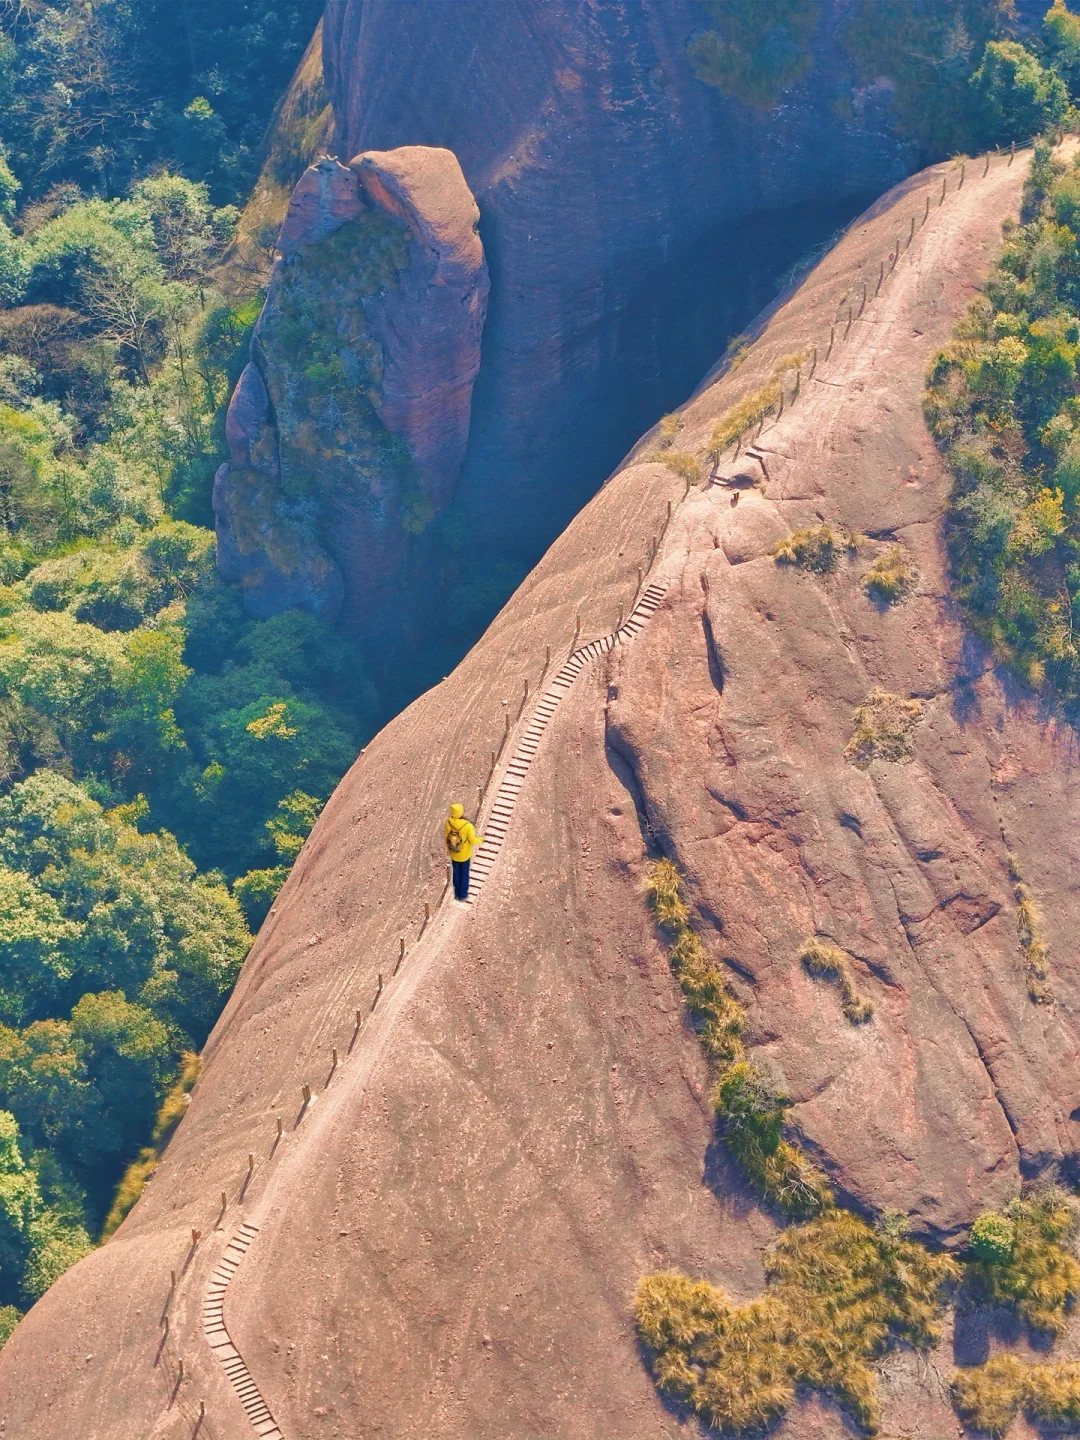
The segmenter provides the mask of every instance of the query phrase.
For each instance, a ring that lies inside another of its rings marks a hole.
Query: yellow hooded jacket
[[[451,859],[461,862],[469,860],[476,846],[482,843],[483,837],[477,834],[471,822],[464,818],[463,806],[456,803],[451,805],[449,817],[446,822],[444,836]],[[458,832],[463,843],[456,850],[450,848],[449,841],[452,830]]]

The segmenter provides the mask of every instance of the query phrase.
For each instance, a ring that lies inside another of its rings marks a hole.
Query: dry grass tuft
[[[661,417],[657,430],[659,443],[662,449],[670,446],[683,426],[683,417],[674,411]]]
[[[700,486],[704,478],[704,472],[701,462],[694,456],[686,452],[680,452],[668,449],[661,449],[646,455],[646,463],[659,463],[665,465],[676,474],[693,486]]]
[[[716,451],[722,451],[751,429],[761,423],[780,404],[781,386],[776,380],[772,380],[763,387],[747,396],[724,414],[715,424],[710,441],[711,448]]]
[[[826,1177],[782,1135],[786,1101],[777,1095],[764,1071],[746,1061],[740,1037],[744,1022],[743,1010],[729,990],[723,971],[711,960],[699,935],[692,929],[677,867],[665,858],[649,865],[645,888],[657,922],[675,938],[668,954],[705,1052],[718,1068],[718,1078],[712,1099],[729,1148],[764,1194],[785,1212],[796,1215],[816,1214],[834,1202]]]
[[[952,1386],[955,1407],[961,1418],[976,1429],[992,1436],[1003,1437],[1022,1410],[1036,1424],[1072,1425],[1080,1421],[1080,1363],[1031,1364],[1012,1354],[1003,1353],[994,1356],[983,1366],[956,1372]]]
[[[1017,908],[1016,915],[1019,946],[1025,962],[1029,998],[1036,1004],[1049,1004],[1052,999],[1049,983],[1049,945],[1045,938],[1041,913],[1029,887],[1025,884],[1012,863],[1011,871]]]
[[[772,546],[769,553],[773,556],[778,564],[789,564],[820,574],[827,574],[835,571],[842,548],[853,554],[858,546],[858,539],[851,531],[840,534],[827,524],[823,523],[815,527],[798,529]]]
[[[879,1410],[870,1362],[897,1339],[922,1348],[937,1340],[942,1286],[958,1277],[959,1267],[948,1256],[934,1256],[904,1235],[902,1225],[891,1223],[874,1228],[848,1211],[834,1210],[783,1233],[766,1260],[768,1287],[764,1297],[736,1306],[715,1286],[671,1273],[648,1276],[640,1282],[635,1299],[635,1317],[659,1387],[690,1405],[701,1418],[718,1429],[739,1433],[768,1424],[789,1406],[799,1384],[833,1393],[869,1433],[877,1433]]]
[[[924,713],[923,701],[916,699],[906,699],[875,688],[866,702],[855,711],[853,735],[844,752],[844,757],[859,768],[867,768],[875,758],[895,763],[905,763],[914,758],[914,732]]]
[[[1068,1245],[1077,1223],[1077,1202],[1063,1191],[1052,1187],[1012,1201],[1004,1207],[1003,1218],[1012,1224],[1013,1242],[1007,1258],[996,1260],[978,1258],[978,1235],[974,1236],[973,1255],[967,1270],[975,1286],[989,1302],[1010,1306],[1029,1327],[1058,1335],[1066,1328],[1067,1317],[1080,1290],[1080,1265]],[[985,1231],[988,1216],[982,1216],[976,1224]]]
[[[918,571],[908,550],[902,544],[895,544],[875,560],[862,578],[863,587],[871,598],[881,603],[890,605],[899,602],[914,588],[918,578]]]
[[[724,973],[713,964],[699,936],[688,928],[684,928],[669,953],[669,957],[680,983],[683,995],[696,1027],[699,1038],[708,1056],[719,1064],[729,1065],[742,1058],[743,1052],[740,1037],[744,1024],[744,1015],[741,1007],[728,988]]]
[[[688,925],[689,911],[681,893],[681,878],[677,867],[671,861],[664,858],[651,863],[648,868],[646,878],[646,893],[658,923],[666,929],[680,932]]]
[[[848,956],[844,951],[815,935],[805,942],[800,957],[808,972],[814,976],[836,982],[840,988],[843,1014],[853,1024],[863,1024],[873,1016],[873,1005],[869,1000],[859,995],[852,981]]]

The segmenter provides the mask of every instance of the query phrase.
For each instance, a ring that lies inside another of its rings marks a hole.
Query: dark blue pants
[[[468,899],[469,885],[470,860],[463,861],[452,861],[454,894],[456,899],[463,901]]]

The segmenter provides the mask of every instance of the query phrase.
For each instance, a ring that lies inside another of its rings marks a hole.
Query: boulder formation
[[[694,0],[643,0],[633,5],[507,0],[493,17],[490,0],[328,0],[324,23],[324,73],[335,116],[335,147],[341,155],[418,143],[444,145],[456,154],[479,208],[494,290],[467,456],[450,533],[439,533],[416,584],[454,583],[454,562],[520,578],[624,455],[647,417],[657,417],[687,395],[724,347],[775,294],[784,272],[912,167],[913,148],[894,129],[890,81],[859,87],[844,30],[869,0],[791,3],[770,41],[780,63],[775,89],[755,98],[704,82],[691,61],[690,42],[708,28],[710,9]]]
[[[29,1440],[188,1438],[204,1400],[208,1435],[245,1434],[242,1401],[204,1336],[204,1303],[231,1235],[250,1225],[223,1307],[229,1336],[284,1437],[641,1437],[685,1434],[682,1419],[658,1399],[634,1338],[629,1298],[641,1273],[674,1267],[747,1299],[763,1289],[762,1253],[779,1221],[748,1190],[715,1133],[702,1054],[642,893],[648,858],[666,854],[683,872],[701,942],[723,966],[747,1013],[746,1047],[791,1096],[790,1128],[859,1210],[902,1209],[931,1241],[955,1245],[977,1212],[1016,1195],[1024,1179],[1070,1172],[1080,1147],[1080,976],[1073,939],[1080,921],[1080,834],[1069,803],[1075,736],[1004,679],[965,634],[949,592],[941,522],[949,480],[922,418],[923,376],[996,255],[1002,217],[1016,213],[1027,157],[958,175],[940,166],[899,187],[866,215],[761,329],[739,366],[712,378],[681,411],[680,450],[704,455],[716,423],[798,356],[783,416],[698,491],[658,460],[652,434],[569,527],[454,673],[401,714],[368,746],[321,815],[212,1035],[190,1107],[146,1193],[110,1242],[59,1280],[0,1351],[0,1432]],[[497,751],[496,784],[521,746],[536,752],[476,908],[445,904],[442,820],[448,800],[473,801]],[[925,1373],[901,1353],[882,1392],[885,1432],[958,1437],[944,1382],[952,1360],[945,1346]],[[573,646],[610,633],[639,594],[639,567],[665,596],[643,632],[586,662],[533,745],[531,709]],[[1049,1003],[1033,1003],[1017,932],[1017,876],[1039,905],[1049,954]],[[855,538],[828,575],[775,558],[774,543],[823,524]],[[871,1019],[851,1024],[836,987],[801,963],[813,936],[841,950]],[[904,545],[917,578],[900,604],[876,604],[863,582],[870,565],[893,544]],[[793,1408],[776,1435],[841,1440],[851,1426],[820,1396]],[[891,703],[894,727],[876,734],[873,718]]]
[[[344,605],[355,616],[401,581],[409,536],[447,506],[464,459],[489,285],[475,206],[452,153],[412,145],[391,152],[365,152],[346,166],[327,156],[307,169],[294,189],[280,233],[269,292],[252,341],[251,356],[232,397],[225,427],[231,458],[219,469],[214,489],[219,565],[224,577],[241,584],[249,613],[263,617],[295,604],[333,619]]]

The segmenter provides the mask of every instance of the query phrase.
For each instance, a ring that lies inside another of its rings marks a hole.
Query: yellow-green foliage
[[[849,531],[839,535],[829,524],[823,523],[815,527],[798,529],[772,546],[769,552],[779,564],[790,564],[821,574],[831,573],[836,567],[840,550],[845,549],[852,553],[857,549],[857,537]]]
[[[716,451],[724,450],[748,430],[757,425],[779,404],[781,393],[780,384],[774,380],[747,396],[728,411],[715,423],[711,438],[711,448]]]
[[[1080,1420],[1080,1363],[1032,1364],[1012,1354],[1000,1353],[982,1366],[958,1371],[953,1380],[954,1403],[961,1418],[978,1430],[993,1436],[1003,1437],[1021,1410],[1036,1424],[1074,1424]]]
[[[0,1349],[6,1343],[21,1318],[21,1314],[15,1306],[11,1305],[0,1306]]]
[[[702,464],[690,453],[665,449],[661,449],[650,453],[645,459],[650,462],[663,464],[692,485],[700,485],[703,478]]]
[[[772,0],[765,6],[758,0],[699,0],[713,28],[698,33],[687,43],[687,54],[696,78],[751,107],[770,110],[778,101],[783,91],[805,75],[814,64],[808,45],[821,13],[818,0]]]
[[[181,1070],[176,1082],[166,1095],[159,1109],[153,1133],[154,1146],[141,1149],[137,1159],[128,1166],[116,1190],[113,1202],[103,1226],[101,1237],[102,1244],[116,1231],[140,1197],[146,1184],[158,1166],[168,1142],[183,1116],[187,1107],[189,1093],[196,1082],[201,1066],[201,1058],[193,1052],[183,1052],[181,1056]]]
[[[1049,986],[1049,945],[1044,936],[1042,917],[1029,888],[1013,869],[1014,893],[1017,904],[1016,916],[1019,945],[1025,961],[1029,997],[1033,1002],[1043,1004],[1050,1003],[1052,997]]]
[[[904,598],[913,587],[917,579],[917,570],[909,553],[903,545],[895,544],[875,560],[862,578],[863,587],[871,598],[884,604],[893,604]]]
[[[699,936],[689,929],[684,929],[669,953],[688,1007],[694,1020],[703,1047],[712,1060],[724,1064],[732,1063],[743,1055],[740,1037],[744,1022],[743,1010],[728,989],[724,974],[712,963]]]
[[[914,732],[924,713],[923,701],[916,699],[906,699],[875,688],[866,702],[855,711],[853,735],[844,752],[845,758],[860,768],[867,768],[873,759],[879,759],[896,763],[905,763],[914,757]]]
[[[959,1267],[948,1256],[935,1256],[905,1236],[894,1216],[876,1229],[849,1212],[835,1210],[781,1234],[766,1262],[768,1289],[762,1298],[739,1306],[714,1286],[671,1273],[647,1276],[638,1284],[634,1313],[658,1385],[718,1429],[739,1433],[767,1424],[789,1407],[799,1384],[833,1393],[871,1435],[878,1431],[879,1409],[870,1362],[898,1338],[923,1348],[937,1340],[942,1286],[958,1277]]]
[[[742,1057],[742,1047],[739,1038],[743,1024],[743,1011],[730,992],[723,972],[713,964],[699,936],[689,925],[689,910],[681,894],[679,872],[672,862],[664,859],[650,865],[647,880],[647,893],[658,923],[672,934],[674,942],[669,951],[669,957],[706,1053],[716,1062],[726,1064]]]
[[[665,928],[680,933],[688,926],[689,910],[681,894],[681,878],[677,867],[670,860],[663,858],[650,864],[646,875],[646,893],[658,923]]]
[[[751,1178],[774,1203],[792,1215],[814,1214],[832,1204],[833,1198],[825,1176],[782,1135],[784,1112],[788,1102],[778,1095],[764,1071],[746,1062],[740,1037],[743,1024],[743,1011],[729,990],[723,973],[711,960],[698,934],[692,929],[677,867],[666,858],[650,865],[645,887],[658,922],[674,939],[668,954],[706,1053],[719,1069],[713,1101],[728,1146]]]
[[[800,957],[809,974],[836,982],[840,988],[843,1014],[852,1024],[860,1024],[869,1020],[873,1013],[873,1004],[867,999],[859,995],[852,980],[847,955],[844,951],[816,936],[808,939],[803,947]]]
[[[1070,719],[1080,708],[1080,550],[1080,407],[1076,396],[1080,365],[1080,325],[1076,317],[1075,275],[1080,257],[1080,175],[1075,161],[1068,169],[1044,142],[1038,143],[1030,165],[1020,225],[1007,224],[998,264],[931,369],[925,399],[926,418],[949,463],[953,481],[947,523],[954,587],[973,629],[989,643],[998,662],[1009,667],[1026,683],[1062,702]]]
[[[1065,1327],[1067,1315],[1080,1290],[1080,1264],[1067,1246],[1077,1222],[1076,1203],[1062,1191],[1052,1188],[1010,1202],[1004,1209],[1004,1217],[1013,1224],[1014,1238],[1010,1258],[997,1262],[971,1258],[968,1269],[973,1283],[990,1302],[1010,1306],[1030,1327],[1059,1335]]]
[[[803,1216],[827,1210],[834,1202],[826,1176],[781,1134],[786,1110],[792,1102],[778,1092],[764,1069],[747,1061],[737,1061],[721,1073],[713,1091],[713,1103],[723,1127],[725,1142],[753,1182],[780,1208],[791,1215]]]
[[[661,417],[658,426],[658,436],[661,446],[669,446],[682,428],[683,424],[682,416],[675,412],[671,412]]]

